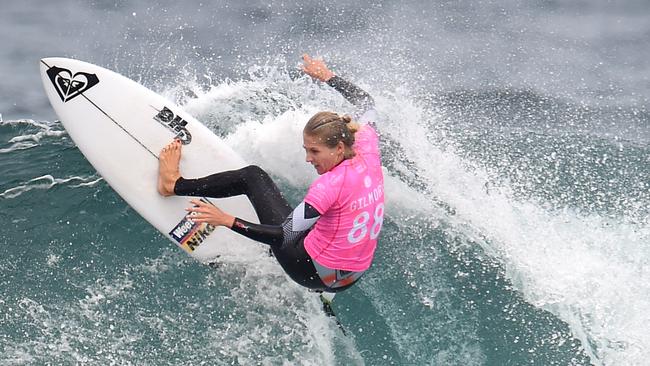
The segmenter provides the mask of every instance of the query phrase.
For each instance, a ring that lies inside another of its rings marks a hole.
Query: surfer
[[[226,227],[246,237],[269,245],[273,254],[286,273],[297,283],[313,290],[331,292],[341,291],[353,285],[371,265],[384,215],[384,190],[379,149],[379,139],[374,127],[376,113],[372,97],[360,88],[332,72],[323,61],[304,54],[302,69],[306,74],[334,88],[361,111],[356,122],[349,116],[326,111],[317,113],[309,119],[303,131],[303,144],[306,154],[306,161],[314,166],[319,176],[310,186],[304,200],[293,210],[268,174],[257,166],[253,165],[237,170],[222,172],[196,179],[187,179],[181,176],[179,169],[182,144],[177,139],[165,147],[160,154],[158,190],[163,197],[173,195],[221,198],[244,194],[250,199],[261,224],[251,223],[224,212],[216,206],[196,199],[191,200],[193,206],[187,209],[193,221]]]

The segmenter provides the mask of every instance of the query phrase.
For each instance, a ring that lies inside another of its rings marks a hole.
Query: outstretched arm
[[[327,84],[332,87],[340,93],[350,102],[360,109],[366,111],[374,107],[374,100],[369,94],[352,83],[340,77],[335,75],[327,81]]]
[[[351,103],[364,112],[374,107],[374,100],[369,94],[357,86],[341,77],[334,74],[326,65],[322,59],[314,59],[304,53],[303,58],[304,63],[302,66],[302,71],[314,78],[323,82],[325,82],[339,92]]]
[[[319,218],[320,213],[310,205],[304,202],[297,206],[289,216],[287,217],[282,225],[268,225],[251,223],[239,218],[234,217],[225,213],[216,206],[199,200],[191,200],[194,206],[186,209],[192,213],[191,219],[196,222],[205,222],[217,226],[225,226],[236,232],[253,240],[274,246],[279,246],[283,244],[294,240],[295,238],[306,234]]]

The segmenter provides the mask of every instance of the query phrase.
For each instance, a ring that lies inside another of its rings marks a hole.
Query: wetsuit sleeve
[[[339,76],[334,76],[327,81],[327,84],[342,94],[344,98],[364,112],[373,108],[374,108],[374,99],[366,92],[354,84],[346,80]]]
[[[253,240],[274,246],[282,244],[283,239],[283,233],[282,226],[278,225],[271,225],[257,224],[249,222],[240,218],[235,218],[233,225],[230,229],[240,234]]]
[[[375,103],[372,96],[354,84],[338,76],[334,76],[327,81],[327,84],[332,87],[340,93],[351,103],[356,106],[359,110],[356,120],[361,123],[370,125],[376,129],[377,114],[375,108]]]
[[[320,216],[317,210],[307,203],[303,202],[295,208],[291,214],[287,217],[282,225],[268,225],[251,223],[240,218],[236,218],[231,229],[240,234],[253,240],[274,246],[280,246],[286,243],[291,242],[301,237],[307,233],[316,222]]]

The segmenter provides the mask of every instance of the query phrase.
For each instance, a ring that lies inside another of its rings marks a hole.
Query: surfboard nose
[[[41,69],[48,69],[54,62],[54,57],[44,57],[46,58],[41,58],[39,62]]]
[[[55,60],[60,60],[63,58],[59,57],[45,57],[40,59],[40,63],[46,65],[51,65],[57,61]]]

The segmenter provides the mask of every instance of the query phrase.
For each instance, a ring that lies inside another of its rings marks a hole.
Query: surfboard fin
[[[334,293],[321,292],[319,297],[323,305],[323,310],[328,317],[333,317],[337,325],[342,332],[344,336],[347,336],[347,333],[345,329],[342,324],[337,317],[331,305],[334,298]]]

